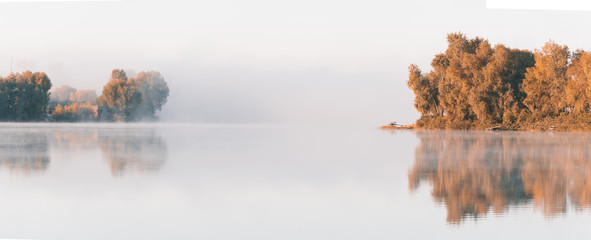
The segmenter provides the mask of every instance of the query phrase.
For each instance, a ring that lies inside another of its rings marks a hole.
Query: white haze
[[[68,85],[79,89],[90,88],[100,93],[113,68],[160,71],[169,83],[170,89],[169,101],[160,114],[163,121],[177,122],[229,123],[330,124],[357,124],[376,126],[395,120],[404,123],[413,122],[418,116],[413,107],[413,96],[406,86],[408,64],[415,63],[427,71],[432,57],[446,48],[446,33],[461,31],[471,37],[484,36],[494,43],[503,43],[516,48],[538,48],[550,38],[574,48],[591,48],[589,41],[591,37],[584,24],[591,20],[591,13],[585,12],[486,9],[486,0],[360,1],[312,0],[288,1],[229,1],[160,1],[0,3],[0,75],[10,73],[11,57],[14,71],[30,70],[47,72],[55,86]]]
[[[529,9],[552,10],[576,10],[580,11],[583,10],[587,11],[591,10],[591,2],[584,0],[520,0],[487,0],[487,8],[512,9]]]

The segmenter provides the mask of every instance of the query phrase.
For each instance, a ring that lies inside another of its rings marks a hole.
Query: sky
[[[406,85],[409,64],[417,64],[426,72],[433,56],[445,50],[447,33],[461,32],[471,37],[481,36],[493,43],[502,43],[514,48],[536,49],[551,39],[575,49],[591,49],[591,34],[587,25],[591,18],[591,4],[574,0],[550,1],[512,0],[429,0],[407,1],[373,0],[359,1],[323,0],[275,1],[270,0],[170,1],[151,0],[145,1],[123,0],[119,1],[46,2],[0,1],[0,75],[10,74],[11,58],[13,71],[33,70],[46,72],[55,86],[67,85],[80,89],[95,89],[99,95],[115,67],[132,71],[155,70],[161,72],[169,84],[170,96],[160,115],[163,122],[183,122],[247,124],[298,124],[379,126],[390,122],[411,123],[419,117],[413,106],[413,95]],[[551,10],[558,2],[568,10]]]
[[[530,10],[534,9],[539,10],[569,10],[580,11],[582,10],[587,11],[591,10],[591,2],[584,0],[523,0],[487,0],[487,8],[508,9],[519,9]]]

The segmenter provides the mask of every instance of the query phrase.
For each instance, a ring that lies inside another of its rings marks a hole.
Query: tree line
[[[28,71],[21,73],[11,74],[6,77],[0,77],[0,121],[64,121],[68,122],[81,121],[123,121],[127,122],[134,121],[151,121],[159,119],[156,114],[167,101],[169,90],[167,83],[161,74],[155,71],[140,72],[136,76],[129,78],[124,70],[116,69],[112,71],[111,78],[104,87],[101,95],[97,96],[95,90],[80,90],[67,86],[63,86],[50,90],[52,86],[51,80],[45,73]]]
[[[415,64],[409,67],[408,87],[415,93],[415,107],[422,116],[415,125],[420,128],[448,128],[459,129],[484,128],[494,126],[501,126],[507,129],[544,129],[553,126],[566,130],[571,129],[591,129],[591,52],[582,50],[571,51],[567,46],[550,41],[541,48],[533,51],[513,49],[501,44],[493,46],[485,39],[478,37],[471,39],[460,33],[452,33],[447,36],[448,47],[444,52],[436,55],[431,62],[432,70],[424,74]]]
[[[5,77],[0,77],[0,121],[38,121],[46,117],[47,108],[47,104],[49,100],[49,91],[52,85],[48,76],[44,73],[27,71],[22,73],[11,74]]]

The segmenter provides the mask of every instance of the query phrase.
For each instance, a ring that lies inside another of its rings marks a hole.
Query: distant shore
[[[389,124],[379,127],[382,129],[390,130],[407,129],[415,129],[414,124],[406,125],[394,125]]]
[[[167,101],[169,90],[167,83],[162,75],[156,71],[142,71],[128,78],[127,73],[121,69],[114,69],[111,73],[111,78],[103,88],[101,95],[97,96],[96,91],[91,89],[81,90],[68,86],[63,86],[52,89],[52,83],[48,75],[42,72],[25,71],[21,73],[13,73],[4,77],[0,76],[0,121],[15,122],[121,122],[154,121],[158,120],[157,112],[161,111],[162,107]]]

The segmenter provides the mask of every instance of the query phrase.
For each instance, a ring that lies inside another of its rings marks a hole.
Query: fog
[[[581,24],[591,20],[589,12],[575,11],[518,10],[486,9],[486,1],[453,0],[449,1],[428,0],[408,2],[380,1],[337,1],[331,0],[282,2],[259,0],[247,1],[124,1],[115,2],[54,2],[0,3],[0,25],[3,31],[0,47],[0,75],[8,74],[12,65],[13,71],[33,70],[47,72],[55,87],[69,85],[78,89],[95,89],[99,95],[113,68],[129,69],[137,72],[147,70],[160,71],[170,85],[170,97],[159,116],[163,122],[309,124],[355,124],[375,126],[392,121],[411,123],[419,116],[413,107],[413,96],[406,84],[408,64],[414,63],[428,71],[431,57],[445,49],[447,33],[461,31],[471,37],[482,36],[494,43],[502,43],[515,48],[537,49],[550,39],[574,48],[591,48],[588,44],[590,35]]]

